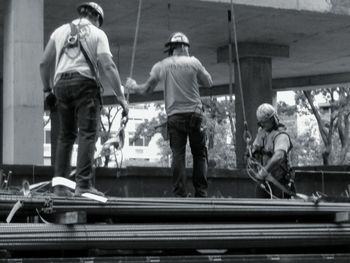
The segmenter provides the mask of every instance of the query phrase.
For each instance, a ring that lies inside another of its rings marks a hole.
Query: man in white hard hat
[[[57,103],[57,109],[60,122],[60,127],[55,162],[54,177],[68,177],[70,173],[70,166],[72,149],[74,142],[78,137],[78,150],[76,174],[76,184],[75,195],[79,196],[86,192],[98,195],[104,195],[93,186],[93,175],[92,168],[95,144],[100,116],[102,83],[114,90],[118,102],[123,108],[123,116],[128,116],[128,106],[121,88],[121,83],[117,67],[113,61],[107,36],[100,28],[104,20],[104,13],[102,7],[93,2],[87,2],[79,5],[77,9],[80,18],[59,27],[52,33],[46,46],[40,67],[40,71],[46,99],[47,106],[52,106]],[[61,196],[72,196],[73,194],[66,187],[58,186],[53,189],[55,194]]]
[[[252,152],[254,157],[262,163],[264,169],[261,169],[257,175],[258,180],[264,180],[269,173],[283,185],[287,189],[294,191],[294,174],[289,163],[289,154],[292,147],[292,143],[289,134],[287,133],[285,125],[280,123],[275,108],[271,105],[267,103],[263,103],[258,108],[256,113],[259,127],[257,135],[253,143],[253,147]],[[274,185],[270,183],[272,194],[280,198],[289,198],[290,196]],[[256,197],[261,198],[271,197],[265,190],[258,186],[256,194]],[[265,189],[269,189],[266,184]]]
[[[208,185],[207,178],[207,159],[206,136],[203,112],[203,107],[199,92],[199,85],[209,87],[213,84],[211,77],[198,59],[189,55],[189,41],[186,35],[180,32],[176,32],[170,35],[169,39],[165,45],[168,57],[156,63],[150,72],[150,76],[146,82],[138,85],[134,79],[127,79],[126,87],[138,93],[152,92],[158,84],[164,89],[164,93],[165,107],[168,119],[167,124],[169,136],[173,157],[172,163],[173,177],[173,192],[176,197],[185,197],[189,195],[186,185],[185,162],[186,143],[188,137],[193,159],[193,174],[194,197],[206,197]]]

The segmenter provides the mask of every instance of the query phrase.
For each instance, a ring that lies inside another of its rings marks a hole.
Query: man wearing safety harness
[[[45,93],[45,99],[48,106],[55,104],[57,99],[57,106],[60,123],[60,127],[57,148],[54,175],[56,177],[68,177],[70,173],[70,166],[72,149],[74,142],[78,137],[78,150],[76,174],[76,184],[75,195],[79,196],[84,193],[90,193],[98,195],[104,195],[93,186],[93,175],[92,168],[96,138],[99,124],[102,91],[101,82],[114,90],[118,102],[123,108],[123,116],[127,118],[128,112],[128,106],[121,88],[119,73],[112,57],[107,36],[100,28],[104,19],[103,9],[97,4],[93,2],[87,2],[78,6],[77,10],[80,17],[69,23],[59,27],[53,32],[45,49],[42,61],[40,65],[40,71]],[[54,189],[55,194],[61,196],[70,196],[74,195],[67,188],[57,185]]]
[[[259,106],[256,113],[259,127],[257,135],[253,143],[253,147],[252,152],[253,156],[256,160],[260,161],[263,166],[256,175],[257,179],[264,181],[268,174],[272,175],[281,185],[290,191],[295,192],[294,181],[294,173],[290,166],[288,156],[292,147],[292,145],[290,137],[286,131],[286,126],[280,123],[276,111],[272,105],[265,103]],[[279,187],[273,184],[267,183],[265,180],[264,184],[264,188],[258,187],[256,191],[256,197],[261,198],[271,197],[271,194],[279,198],[290,198],[290,195],[286,193]]]
[[[152,92],[159,83],[164,89],[164,95],[166,112],[168,117],[167,124],[170,141],[170,145],[173,155],[172,165],[173,175],[173,192],[176,197],[187,197],[185,166],[185,157],[187,138],[189,138],[189,142],[193,158],[193,185],[195,190],[194,197],[206,197],[208,185],[207,180],[207,155],[205,125],[203,114],[203,108],[199,92],[199,84],[209,88],[212,84],[212,80],[210,75],[202,65],[198,59],[189,55],[189,40],[182,32],[177,32],[172,34],[166,44],[166,51],[169,56],[155,64],[150,72],[150,76],[146,82],[142,84],[137,84],[134,80],[129,78],[126,83],[126,87],[138,93]]]

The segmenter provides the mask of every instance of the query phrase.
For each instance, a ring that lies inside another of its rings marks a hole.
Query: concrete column
[[[238,51],[240,64],[242,87],[240,87],[236,55],[234,51],[232,55],[232,60],[235,64],[235,99],[236,121],[236,143],[235,148],[237,164],[237,168],[241,168],[245,167],[245,162],[246,144],[243,137],[245,128],[244,125],[244,119],[243,106],[244,104],[245,116],[249,131],[254,139],[257,131],[256,108],[262,103],[272,103],[274,95],[272,91],[272,57],[289,57],[289,46],[265,43],[238,43]],[[218,62],[229,62],[229,54],[228,45],[218,48],[217,53],[217,58]],[[235,50],[234,45],[232,50]]]
[[[240,59],[241,74],[242,80],[243,102],[242,100],[241,91],[238,81],[236,81],[235,96],[236,122],[236,153],[237,167],[242,169],[245,165],[244,160],[244,156],[246,149],[246,144],[243,137],[244,133],[243,100],[244,102],[245,115],[249,130],[254,140],[257,130],[256,110],[259,105],[263,103],[272,103],[272,73],[271,58],[255,57],[245,57]],[[235,80],[238,80],[238,74],[237,67],[235,64]]]
[[[4,38],[3,103],[3,164],[28,164],[39,165],[43,164],[43,94],[39,71],[39,65],[43,52],[43,15],[44,5],[43,0],[8,0],[4,2]]]

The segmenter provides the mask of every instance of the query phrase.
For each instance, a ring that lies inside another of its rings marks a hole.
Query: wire
[[[256,159],[252,157],[248,157],[246,170],[248,175],[252,180],[270,196],[270,199],[279,199],[278,197],[273,194],[270,184],[266,180],[263,182],[257,179],[257,175],[260,169],[264,169],[264,168]],[[265,188],[267,187],[268,189]]]
[[[246,116],[245,106],[243,90],[242,83],[241,70],[240,65],[240,61],[238,47],[237,34],[236,21],[233,1],[231,0],[230,3],[230,11],[231,17],[228,19],[232,21],[231,25],[233,33],[233,36],[235,48],[235,55],[237,67],[238,83],[240,93],[240,97],[242,104],[242,113],[243,117],[244,127],[243,137],[247,145],[248,144],[249,144],[252,139],[252,137],[250,133],[248,128],[248,124]],[[229,61],[231,61],[232,57],[231,58],[230,56]],[[231,47],[231,42],[230,45]]]
[[[138,10],[137,17],[135,32],[134,40],[133,44],[132,55],[131,59],[130,72],[129,77],[132,78],[133,74],[134,65],[136,49],[138,35],[139,29],[140,18],[141,14],[142,0],[139,0]],[[127,89],[127,101],[129,101],[129,93],[130,95],[129,89]]]

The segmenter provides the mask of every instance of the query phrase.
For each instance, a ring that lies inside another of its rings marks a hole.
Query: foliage
[[[157,105],[156,103],[156,108],[158,111],[158,116],[150,120],[146,120],[138,125],[134,136],[130,141],[134,141],[138,138],[142,137],[151,139],[156,133],[162,133],[163,136],[165,136],[165,132],[166,126],[165,128],[166,119],[166,115],[164,111],[164,107],[163,105],[158,103]]]
[[[203,103],[205,111],[208,142],[208,152],[210,164],[214,164],[219,168],[235,168],[234,137],[235,129],[234,122],[234,103],[227,100],[228,99],[219,100],[215,98],[204,98]],[[157,143],[161,150],[161,162],[169,165],[171,162],[171,150],[168,141],[164,141],[166,117],[163,104],[159,104],[157,107],[159,111],[158,116],[150,120],[146,120],[137,127],[133,140],[142,137],[152,137],[157,133],[162,133],[163,137]],[[186,166],[188,167],[192,166],[192,157],[189,146],[186,147]]]
[[[101,145],[103,145],[112,135],[112,126],[115,119],[118,113],[121,109],[121,107],[111,106],[104,106],[101,111],[100,126],[99,136]],[[108,164],[110,160],[111,153],[109,148],[105,148],[103,149],[102,150],[101,155],[105,157],[103,163],[103,167],[108,167]]]
[[[310,121],[304,125],[308,126],[308,129],[304,129],[304,134],[293,134],[295,140],[294,149],[298,160],[293,160],[299,165],[322,164],[326,165],[333,164],[342,164],[349,163],[349,150],[350,144],[349,140],[350,104],[349,87],[334,87],[314,90],[301,90],[295,92],[296,110],[299,119],[304,116],[312,114],[315,119],[317,129],[318,128],[322,144],[319,142],[317,134],[313,129],[313,123]],[[278,111],[281,116],[286,115],[294,111],[289,107],[280,103]],[[323,99],[324,103],[316,103],[316,98],[318,102]]]

